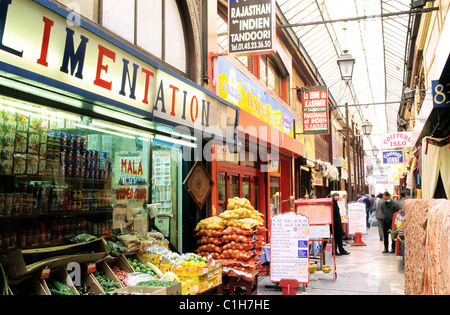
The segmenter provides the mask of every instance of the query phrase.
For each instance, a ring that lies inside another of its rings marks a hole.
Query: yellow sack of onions
[[[198,222],[197,227],[196,225],[195,231],[197,231],[201,229],[223,229],[225,228],[224,221],[222,218],[215,216],[214,217],[210,217],[202,220]]]

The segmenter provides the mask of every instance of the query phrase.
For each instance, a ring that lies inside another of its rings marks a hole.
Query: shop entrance
[[[260,196],[265,196],[261,191],[261,178],[259,170],[225,163],[219,163],[218,184],[219,214],[226,210],[227,201],[229,198],[238,197],[248,199],[255,209],[263,212],[261,207],[264,203],[260,201]]]

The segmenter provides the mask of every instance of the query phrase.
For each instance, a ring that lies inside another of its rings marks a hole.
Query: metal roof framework
[[[296,35],[320,74],[337,104],[364,104],[366,105],[349,107],[350,114],[360,126],[367,118],[373,125],[372,135],[366,138],[364,145],[365,151],[371,151],[373,147],[383,148],[380,135],[397,131],[397,117],[402,97],[408,39],[412,14],[403,14],[407,11],[411,12],[411,0],[385,0],[369,1],[347,0],[276,0],[278,7]],[[347,85],[341,78],[337,60],[345,49],[356,59],[352,81]],[[366,17],[368,18],[334,22],[329,21],[342,20],[352,17]],[[338,107],[344,117],[345,117],[345,107]],[[396,12],[404,13],[396,16]],[[318,25],[314,22],[324,22]]]

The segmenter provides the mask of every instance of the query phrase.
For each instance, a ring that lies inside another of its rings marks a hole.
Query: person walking
[[[370,213],[370,202],[368,197],[362,193],[361,192],[357,195],[359,203],[360,202],[361,202],[365,203],[366,209],[366,224],[368,230],[370,227],[369,221]]]
[[[383,233],[384,249],[382,253],[395,253],[395,240],[391,238],[391,251],[388,250],[389,246],[389,231],[391,228],[394,213],[398,211],[398,206],[396,202],[391,198],[390,193],[386,191],[383,195],[384,202],[381,207],[383,215]]]
[[[374,205],[375,211],[375,217],[377,221],[378,232],[380,241],[383,241],[384,239],[383,234],[384,236],[383,227],[384,221],[383,219],[382,206],[384,202],[383,195],[382,193],[379,193],[375,201],[375,207]]]
[[[345,233],[342,226],[341,217],[339,207],[337,201],[341,198],[339,194],[335,192],[332,196],[333,213],[334,231],[335,249],[334,247],[335,255],[339,256],[342,255],[348,255],[351,253],[344,249],[342,240],[345,235]],[[339,249],[339,254],[337,250],[337,249]]]

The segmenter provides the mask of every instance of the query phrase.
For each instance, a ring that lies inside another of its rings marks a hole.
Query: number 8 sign
[[[445,107],[450,106],[450,83],[441,83],[437,80],[433,81],[432,80],[433,101],[433,107]]]

